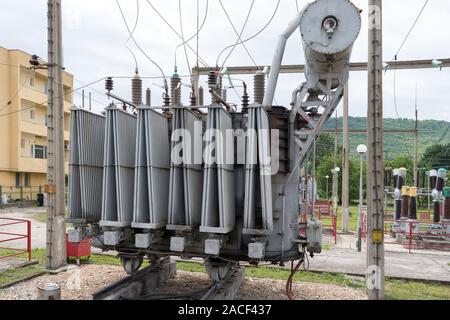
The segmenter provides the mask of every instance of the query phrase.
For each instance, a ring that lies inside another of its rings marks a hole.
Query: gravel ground
[[[49,283],[58,283],[62,289],[62,299],[69,300],[90,300],[93,293],[114,282],[124,277],[125,273],[122,268],[114,266],[85,265],[81,267],[79,282],[81,290],[76,290],[76,269],[55,275],[45,275],[0,291],[0,300],[35,300],[37,293],[37,287]],[[297,299],[306,300],[355,300],[368,299],[362,291],[350,288],[330,285],[311,283],[294,283],[293,292]],[[237,300],[285,300],[285,281],[264,279],[246,278],[238,294]],[[170,281],[159,288],[158,294],[174,293],[183,294],[201,291],[211,285],[207,274],[178,271],[176,279]]]

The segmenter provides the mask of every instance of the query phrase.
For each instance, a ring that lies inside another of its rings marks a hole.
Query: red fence
[[[27,249],[19,249],[7,247],[0,247],[2,249],[10,251],[15,253],[0,256],[0,260],[5,259],[11,257],[18,256],[27,253],[28,255],[28,260],[31,261],[31,221],[26,220],[5,218],[0,218],[0,227],[3,227],[17,225],[22,225],[26,226],[26,234],[22,234],[7,232],[0,231],[0,236],[7,236],[7,238],[2,237],[0,240],[1,244],[5,243],[19,240],[26,239],[27,243],[26,242]]]
[[[414,237],[419,238],[435,238],[450,237],[450,234],[440,233],[442,234],[435,234],[431,232],[421,230],[421,227],[425,227],[427,230],[432,223],[430,221],[431,213],[420,213],[418,221],[404,221],[401,223],[407,223],[408,225],[407,230],[400,230],[395,233],[401,234],[408,238],[408,247],[409,253],[413,253],[412,252],[413,245],[415,240]],[[389,234],[392,230],[392,226],[394,222],[393,212],[387,211],[385,212],[384,227],[384,233]],[[366,220],[367,212],[365,208],[363,208],[362,213],[362,234],[364,241],[366,241],[367,233],[367,224]],[[403,245],[398,242],[392,242],[384,241],[385,244],[394,244]],[[419,224],[419,231],[414,231],[414,226]],[[446,247],[450,246],[448,243]],[[390,226],[391,228],[387,227]]]

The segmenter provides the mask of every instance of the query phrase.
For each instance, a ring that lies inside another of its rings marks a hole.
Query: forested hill
[[[433,120],[424,120],[419,122],[419,156],[423,154],[426,148],[434,144],[446,144],[450,143],[450,122]],[[392,159],[400,155],[413,155],[413,140],[414,138],[412,134],[398,134],[394,135],[390,134],[385,134],[385,154],[388,159]],[[408,119],[384,119],[385,130],[414,130],[416,121]],[[367,118],[359,117],[349,117],[349,126],[351,130],[367,130]],[[351,151],[355,154],[356,147],[360,144],[366,144],[367,136],[360,134],[350,134]],[[336,125],[336,119],[334,118],[329,120],[326,125],[326,129],[335,129]],[[342,129],[342,118],[337,118],[337,125],[338,129]],[[339,140],[342,144],[342,135],[339,133]]]

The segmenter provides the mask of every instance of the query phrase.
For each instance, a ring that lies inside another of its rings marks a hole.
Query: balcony
[[[30,101],[37,104],[43,104],[46,108],[47,104],[48,98],[47,94],[37,89],[30,87],[23,87],[20,98],[26,100]],[[64,112],[66,113],[70,113],[70,108],[74,105],[69,101],[68,97],[64,102]]]

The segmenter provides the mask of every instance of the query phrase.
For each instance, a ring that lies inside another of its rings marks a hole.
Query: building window
[[[25,149],[25,139],[21,139],[21,148],[24,149]]]
[[[15,179],[16,181],[15,180],[16,184],[16,187],[20,187],[21,185],[20,173],[16,173]]]
[[[25,173],[24,178],[25,182],[24,180],[24,186],[28,188],[28,186],[29,188],[31,183],[30,180],[30,173]]]
[[[30,110],[30,119],[33,120],[35,119],[35,111],[34,110]]]
[[[29,83],[30,87],[34,87],[35,80],[33,75],[30,75]]]
[[[33,154],[33,158],[38,159],[47,159],[47,148],[48,147],[39,145],[35,145],[33,146],[32,147],[33,151],[32,156]]]

